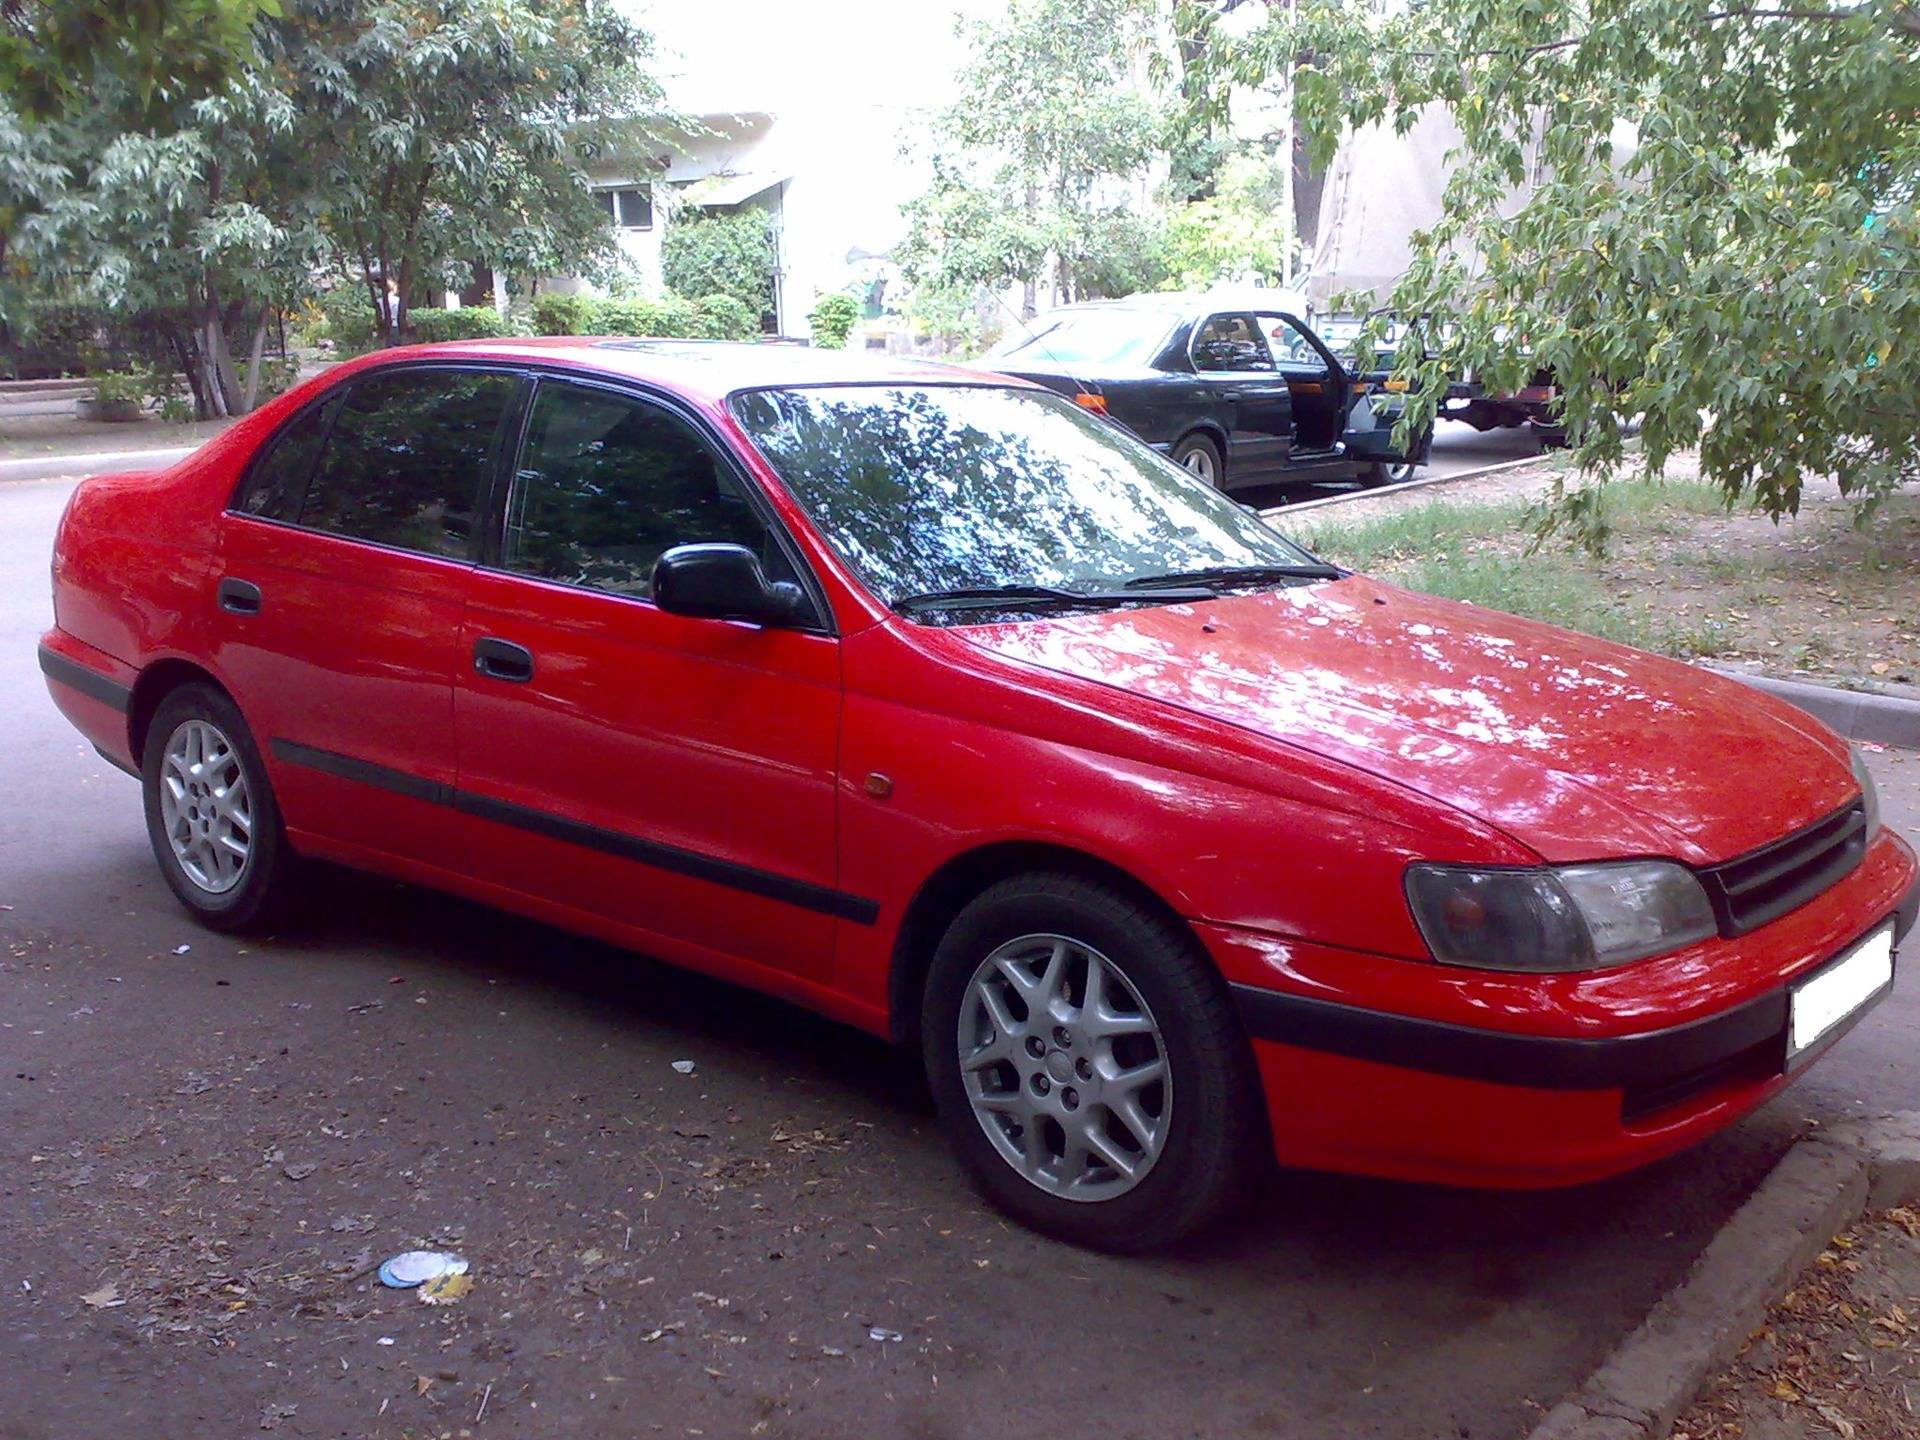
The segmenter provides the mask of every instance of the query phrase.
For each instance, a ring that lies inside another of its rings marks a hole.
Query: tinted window
[[[1229,565],[1301,564],[1312,559],[1237,505],[1138,442],[1049,392],[988,387],[850,386],[741,393],[732,399],[733,411],[825,537],[883,600],[962,587],[1025,584],[1088,588],[1116,586],[1143,576]]]
[[[516,381],[509,375],[435,369],[378,375],[354,384],[341,404],[299,516],[300,524],[340,535],[432,554],[464,558],[468,553],[476,513],[488,476],[503,413]]]
[[[253,469],[241,508],[247,514],[291,522],[298,520],[308,484],[329,421],[338,404],[335,400],[310,408],[279,432]]]
[[[536,394],[509,508],[501,563],[510,570],[620,594],[647,595],[654,563],[667,548],[684,543],[725,542],[745,544],[772,558],[767,531],[699,435],[683,420],[654,404],[614,392],[557,382],[544,382]]]

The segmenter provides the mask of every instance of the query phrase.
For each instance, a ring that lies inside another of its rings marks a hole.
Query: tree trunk
[[[204,362],[220,402],[220,416],[230,416],[243,413],[240,408],[241,387],[221,318],[216,308],[209,313],[204,326]]]
[[[251,344],[247,372],[241,406],[242,413],[251,413],[255,407],[258,394],[261,366],[272,311],[270,307],[263,307]]]

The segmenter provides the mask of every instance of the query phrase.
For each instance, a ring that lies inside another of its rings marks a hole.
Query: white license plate
[[[1812,977],[1791,989],[1788,1056],[1790,1062],[1849,1018],[1893,979],[1893,927],[1889,924],[1878,929]]]

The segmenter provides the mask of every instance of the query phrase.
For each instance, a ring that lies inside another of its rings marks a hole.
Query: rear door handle
[[[217,602],[222,610],[239,615],[258,615],[262,607],[262,593],[257,586],[249,582],[231,577],[221,579],[217,587]]]
[[[480,675],[512,683],[526,683],[532,680],[535,666],[532,652],[524,647],[498,638],[485,637],[476,641],[474,648],[474,667]]]

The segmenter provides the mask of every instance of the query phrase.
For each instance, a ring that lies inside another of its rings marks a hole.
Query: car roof
[[[797,345],[605,337],[528,337],[449,342],[396,348],[376,353],[382,362],[432,358],[486,360],[523,364],[554,365],[653,384],[679,393],[715,401],[743,389],[842,384],[1013,384],[1007,377],[939,363],[857,352],[823,350]]]
[[[1039,321],[1085,313],[1140,311],[1180,317],[1196,317],[1218,313],[1256,312],[1298,314],[1304,311],[1295,292],[1247,290],[1232,292],[1146,292],[1121,298],[1084,301],[1047,311],[1035,318]]]

